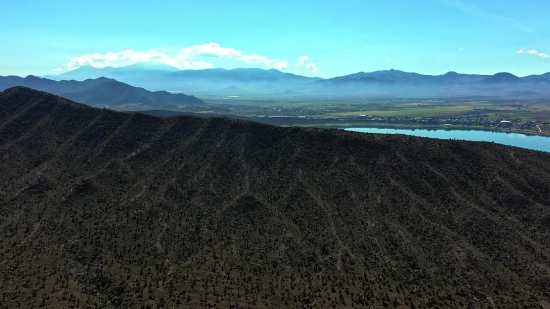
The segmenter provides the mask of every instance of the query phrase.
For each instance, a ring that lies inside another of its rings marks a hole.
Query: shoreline
[[[514,134],[520,134],[528,136],[533,136],[550,137],[550,133],[546,133],[541,130],[537,135],[537,132],[526,131],[522,130],[514,130],[490,129],[485,127],[463,126],[422,126],[400,125],[376,124],[370,124],[366,125],[360,124],[343,124],[341,125],[332,124],[328,125],[305,125],[309,127],[326,128],[340,129],[363,128],[389,129],[400,130],[416,130],[439,131],[481,131],[497,133]]]

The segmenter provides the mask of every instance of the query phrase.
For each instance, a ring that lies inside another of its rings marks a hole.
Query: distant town
[[[356,116],[310,116],[282,115],[246,115],[251,118],[255,118],[258,121],[280,125],[305,125],[339,127],[362,126],[381,126],[446,129],[446,127],[456,129],[463,127],[471,127],[471,129],[484,129],[502,131],[520,131],[527,133],[546,135],[550,133],[542,129],[550,125],[550,121],[515,119],[495,119],[476,117],[461,116],[425,117],[389,116],[365,115],[361,114]]]

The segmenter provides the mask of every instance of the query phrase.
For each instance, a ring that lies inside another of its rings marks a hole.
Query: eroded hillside
[[[400,308],[537,308],[548,305],[550,280],[550,154],[487,143],[435,140],[405,136],[387,136],[318,129],[286,128],[220,118],[171,117],[165,118],[91,108],[42,92],[16,86],[0,94],[0,308],[202,308],[206,307],[229,308],[364,308],[375,307]]]

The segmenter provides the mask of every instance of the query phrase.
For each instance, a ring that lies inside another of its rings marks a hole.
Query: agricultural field
[[[279,125],[291,126],[340,127],[340,128],[361,126],[370,127],[431,128],[450,127],[457,129],[473,129],[515,132],[519,131],[527,134],[550,135],[550,100],[482,100],[464,99],[442,100],[420,99],[355,99],[329,98],[325,99],[301,97],[277,97],[273,98],[257,97],[213,97],[201,97],[207,104],[205,110],[195,111],[202,114],[235,117],[253,120]]]
[[[302,98],[265,98],[243,97],[207,97],[202,99],[210,105],[213,109],[241,115],[265,114],[266,116],[275,115],[302,116],[319,116],[324,117],[328,116],[341,117],[368,115],[387,117],[433,117],[462,115],[467,116],[475,116],[493,119],[506,119],[543,120],[550,120],[550,100],[546,101],[536,100],[531,101],[467,100],[452,100],[448,101],[440,100],[383,99],[379,100],[351,99],[329,99],[325,100]]]

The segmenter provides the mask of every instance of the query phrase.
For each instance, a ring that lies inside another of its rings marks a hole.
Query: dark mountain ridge
[[[24,78],[12,76],[0,77],[0,91],[16,86],[23,86],[52,93],[77,102],[92,105],[115,107],[119,107],[131,104],[136,108],[140,109],[159,108],[172,108],[178,105],[205,105],[203,101],[195,97],[180,93],[174,94],[164,91],[158,91],[152,92],[138,87],[134,87],[116,80],[103,77],[95,79],[89,79],[82,81],[57,81],[31,76]]]
[[[96,79],[87,79],[83,81],[66,80],[57,81],[30,75],[26,77],[10,76],[4,77],[0,76],[0,90],[3,91],[6,89],[17,86],[22,86],[31,88],[36,90],[49,92],[58,95],[66,93],[71,93],[83,91],[97,86],[106,82],[114,82],[115,80],[103,77]]]
[[[94,308],[158,308],[162,307],[275,308],[315,307],[330,308],[492,308],[540,308],[550,301],[550,154],[489,143],[428,139],[408,136],[364,134],[334,130],[277,127],[251,122],[218,118],[174,117],[166,118],[87,107],[47,93],[16,86],[0,94],[0,308]]]

